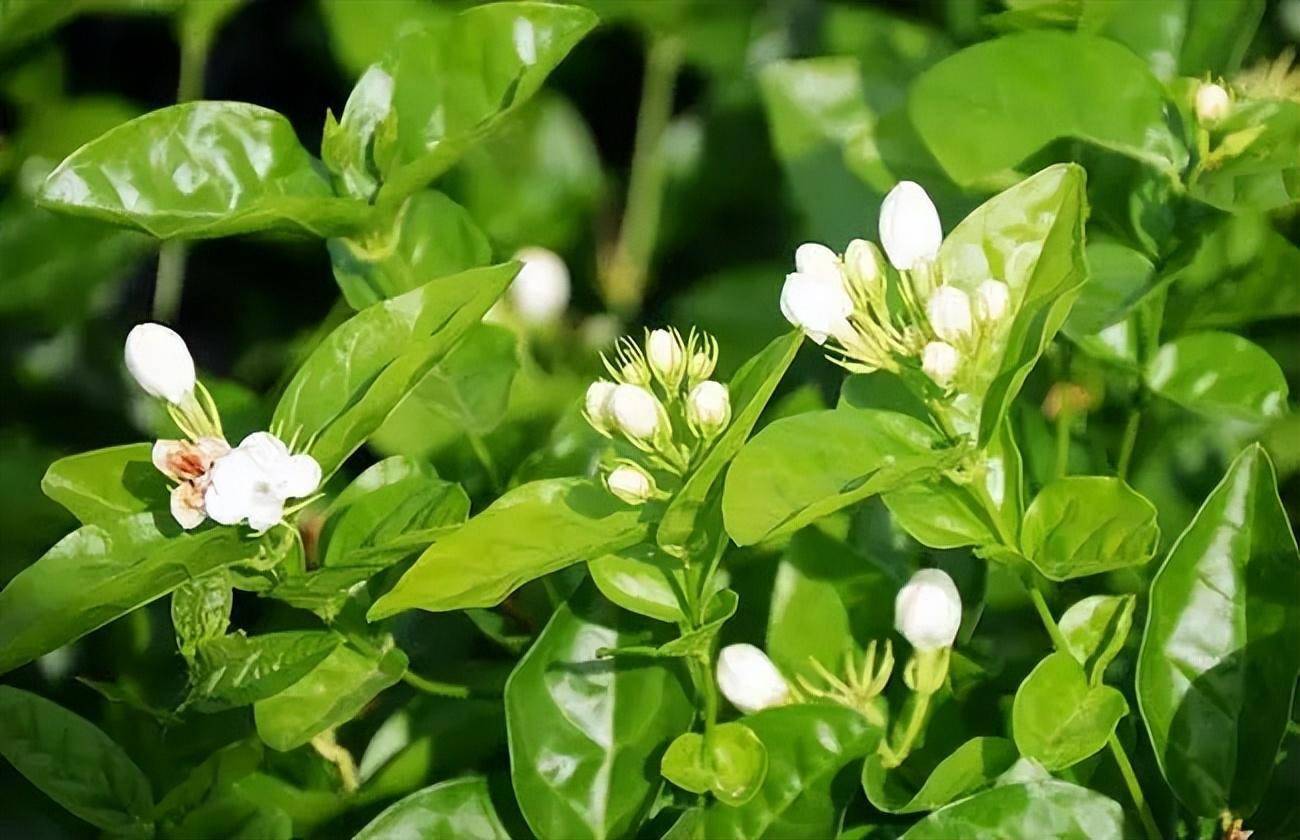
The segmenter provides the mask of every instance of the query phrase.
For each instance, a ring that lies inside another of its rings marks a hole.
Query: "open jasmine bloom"
[[[292,455],[285,444],[269,432],[257,432],[246,437],[239,446],[214,464],[204,498],[207,515],[221,524],[235,524],[246,520],[255,531],[265,531],[282,520],[286,500],[308,496],[316,490],[321,480],[321,471],[318,463],[311,456],[304,454]]]
[[[170,496],[170,513],[186,531],[198,527],[206,518],[204,495],[210,481],[209,473],[214,463],[231,451],[229,444],[220,437],[201,437],[197,441],[164,439],[156,442],[152,451],[152,460],[156,468],[165,475],[178,483],[172,490]]]

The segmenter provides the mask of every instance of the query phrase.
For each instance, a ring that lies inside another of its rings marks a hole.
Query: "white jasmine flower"
[[[729,422],[731,415],[728,387],[710,379],[698,384],[690,391],[687,401],[687,418],[691,426],[703,436],[710,437],[720,432]]]
[[[659,430],[661,407],[657,399],[652,393],[642,386],[633,384],[621,384],[616,386],[608,400],[608,412],[620,430],[630,438],[645,440],[652,439]]]
[[[991,279],[983,282],[976,288],[974,303],[975,314],[979,321],[986,323],[991,323],[1001,320],[1006,314],[1010,307],[1010,290],[1006,283]]]
[[[895,604],[895,627],[916,650],[923,651],[951,647],[955,639],[961,622],[962,610],[960,595],[950,576],[941,570],[932,568],[919,570],[898,593]]]
[[[642,505],[654,495],[656,488],[652,477],[641,468],[630,462],[621,462],[606,476],[605,483],[610,492],[626,503],[632,505]]]
[[[316,490],[321,480],[320,466],[311,456],[304,454],[292,455],[282,441],[265,431],[247,436],[236,449],[216,461],[209,473],[209,482],[204,499],[208,516],[220,523],[230,525],[246,520],[255,531],[264,531],[282,520],[285,501],[289,499],[305,497]]]
[[[942,241],[942,230],[937,211],[927,193],[920,185],[910,181],[900,181],[887,195],[882,203],[879,224],[880,242],[894,267],[901,271],[914,269],[919,261],[935,261]]]
[[[569,270],[561,257],[548,249],[537,247],[527,247],[516,253],[514,259],[521,261],[523,265],[509,288],[509,299],[514,309],[526,323],[537,325],[552,323],[562,316],[569,304],[571,283]]]
[[[733,644],[725,647],[720,651],[717,664],[717,683],[723,694],[733,706],[747,715],[768,708],[785,704],[790,699],[790,687],[776,667],[762,650],[750,644]]]
[[[1208,125],[1216,123],[1226,117],[1231,109],[1231,101],[1227,90],[1219,84],[1205,83],[1198,87],[1195,96],[1195,110],[1198,121]]]
[[[826,247],[815,243],[805,243],[796,250],[796,272],[787,275],[780,299],[781,312],[791,324],[801,329],[816,343],[823,344],[829,336],[849,336],[853,331],[847,319],[853,310],[853,302],[846,289],[843,268],[837,256]]]
[[[665,329],[656,329],[650,333],[646,341],[646,354],[650,368],[658,380],[670,389],[676,388],[686,371],[685,349],[679,336],[673,331]]]
[[[193,392],[196,382],[195,365],[185,342],[174,330],[156,323],[144,323],[134,327],[127,336],[124,351],[125,362],[128,370],[143,390],[152,396],[178,406],[187,400]]]
[[[158,470],[179,484],[170,492],[169,507],[174,518],[186,531],[198,527],[206,518],[204,495],[209,483],[209,471],[216,461],[231,451],[228,443],[223,438],[203,437],[193,442],[186,440],[158,440],[152,449],[152,461]]]
[[[934,382],[942,387],[947,387],[953,380],[961,362],[961,355],[955,348],[945,342],[935,341],[926,344],[922,352],[922,369]]]
[[[938,288],[931,296],[926,307],[927,317],[934,332],[941,339],[950,343],[958,343],[973,331],[972,310],[969,296],[959,288],[949,285],[945,285]]]

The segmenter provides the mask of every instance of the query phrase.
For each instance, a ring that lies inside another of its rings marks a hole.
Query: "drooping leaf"
[[[395,837],[453,837],[468,840],[510,840],[510,836],[501,822],[490,797],[487,782],[483,777],[474,776],[445,781],[409,795],[387,808],[355,835],[354,840],[388,840]]]
[[[62,458],[51,464],[41,482],[41,492],[66,508],[84,524],[92,524],[150,510],[164,511],[168,509],[168,481],[152,463],[150,444],[140,443],[99,449]]]
[[[1018,759],[1015,745],[1009,739],[994,737],[976,737],[965,742],[935,766],[918,786],[909,785],[898,771],[886,770],[877,753],[869,757],[863,767],[862,782],[868,799],[876,808],[889,813],[913,813],[938,809],[990,785]]]
[[[1236,419],[1260,423],[1276,417],[1285,411],[1288,386],[1283,372],[1276,361],[1264,350],[1249,340],[1233,334],[1221,332],[1202,332],[1182,336],[1160,347],[1147,366],[1144,375],[1147,386],[1153,391],[1191,410],[1216,419]]]
[[[1146,563],[1154,555],[1159,537],[1156,509],[1150,502],[1119,479],[1099,476],[1070,476],[1053,481],[1042,489],[1026,511],[1021,534],[1021,545],[1024,556],[1044,575],[1054,580],[1065,580]]]
[[[941,808],[916,824],[903,835],[902,840],[981,840],[992,837],[1050,837],[1056,840],[1091,840],[1126,837],[1124,814],[1120,804],[1095,791],[1057,780],[1046,780],[1002,785]]]

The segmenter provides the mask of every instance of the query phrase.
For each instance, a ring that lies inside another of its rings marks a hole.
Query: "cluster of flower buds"
[[[710,379],[717,362],[717,342],[706,334],[693,331],[685,341],[676,329],[658,329],[647,332],[643,348],[629,338],[620,338],[613,358],[602,358],[612,380],[601,379],[591,384],[585,395],[584,416],[594,429],[607,437],[623,439],[641,454],[644,464],[630,457],[616,459],[604,475],[609,491],[629,504],[640,504],[666,495],[658,486],[651,470],[662,471],[677,477],[685,476],[693,460],[728,426],[732,414],[727,386]]]
[[[129,372],[147,394],[165,401],[170,416],[187,438],[179,440],[158,440],[152,449],[152,459],[157,469],[177,484],[170,493],[170,512],[183,529],[197,528],[208,518],[227,526],[245,521],[256,531],[265,531],[283,520],[287,500],[312,495],[321,481],[321,467],[309,454],[294,454],[276,435],[261,431],[248,436],[234,449],[225,439],[216,405],[207,389],[197,380],[193,360],[185,341],[170,328],[148,322],[132,329],[125,343],[125,361]]]
[[[821,244],[805,243],[795,253],[796,271],[788,275],[780,297],[783,315],[820,345],[832,340],[833,361],[857,373],[884,369],[898,373],[904,366],[919,366],[932,381],[945,390],[957,385],[966,362],[977,357],[994,332],[1004,328],[1012,305],[1010,287],[990,277],[970,290],[943,282],[937,260],[943,237],[938,213],[923,187],[904,180],[890,191],[881,206],[879,236],[888,264],[876,244],[856,238],[841,256]]]

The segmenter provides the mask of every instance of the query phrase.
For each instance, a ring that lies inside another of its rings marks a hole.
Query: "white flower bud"
[[[619,372],[621,378],[624,383],[640,386],[644,386],[650,384],[650,374],[648,369],[644,363],[634,362],[627,362],[622,367]]]
[[[144,323],[134,327],[126,338],[124,355],[127,369],[143,390],[152,396],[163,399],[174,405],[180,405],[192,394],[196,383],[195,367],[186,343],[177,333],[165,326],[154,323]]]
[[[631,505],[642,505],[653,496],[656,488],[651,476],[638,466],[625,462],[618,465],[606,475],[605,484],[610,492],[624,502]]]
[[[911,270],[921,261],[933,261],[937,256],[942,240],[942,230],[937,211],[925,190],[914,182],[901,180],[887,195],[882,203],[879,222],[880,242],[894,267],[900,271]]]
[[[649,333],[646,343],[646,356],[652,372],[666,386],[671,389],[676,387],[685,373],[686,366],[685,351],[680,338],[675,332],[664,329],[657,329]]]
[[[1199,86],[1195,95],[1195,110],[1198,121],[1208,125],[1216,123],[1227,116],[1231,108],[1231,103],[1229,95],[1225,88],[1218,84],[1206,83]]]
[[[763,651],[751,644],[733,644],[725,647],[720,651],[717,664],[717,680],[719,688],[731,704],[746,715],[768,708],[785,704],[790,698],[790,689],[788,683]]]
[[[570,274],[562,258],[548,249],[537,247],[520,249],[514,256],[524,264],[510,286],[509,295],[510,302],[523,321],[530,324],[541,325],[553,322],[562,316],[568,305],[570,297]]]
[[[957,343],[972,332],[972,309],[969,296],[959,288],[949,285],[945,285],[938,288],[931,296],[926,307],[926,314],[934,333],[941,339],[950,343]]]
[[[1010,290],[1007,284],[999,281],[990,279],[983,282],[976,288],[974,303],[975,314],[978,320],[984,323],[989,323],[999,321],[1006,315],[1010,307]]]
[[[791,324],[801,329],[816,343],[821,344],[831,335],[845,335],[852,332],[847,318],[853,312],[853,302],[846,289],[843,267],[836,255],[824,246],[814,243],[805,243],[796,250],[796,272],[787,275],[780,299],[781,312]]]
[[[713,374],[716,364],[716,359],[711,354],[703,352],[696,352],[690,361],[688,372],[689,378],[696,381],[706,379]]]
[[[632,384],[621,384],[616,386],[609,398],[608,411],[620,430],[630,438],[645,440],[652,439],[659,430],[661,408],[656,397],[644,387]]]
[[[880,283],[883,274],[881,259],[878,248],[873,243],[860,239],[854,239],[849,244],[845,253],[844,262],[848,278],[860,288],[867,290],[874,288]]]
[[[688,395],[687,408],[687,418],[691,426],[703,436],[710,437],[720,432],[729,423],[731,412],[728,387],[713,380],[707,380],[695,386]]]
[[[955,348],[944,342],[935,341],[926,344],[922,352],[922,369],[934,382],[942,387],[947,387],[955,377],[961,362],[961,355]]]
[[[941,570],[932,568],[919,570],[898,593],[895,603],[895,627],[916,650],[923,651],[951,647],[956,637],[961,622],[962,610],[960,595],[950,576]]]
[[[597,380],[588,387],[584,400],[584,412],[587,420],[599,431],[608,431],[609,405],[610,399],[616,387],[614,383],[604,380]]]
[[[840,259],[831,249],[819,243],[808,242],[801,245],[796,249],[795,257],[796,271],[805,274],[830,273],[839,273],[842,266]]]

